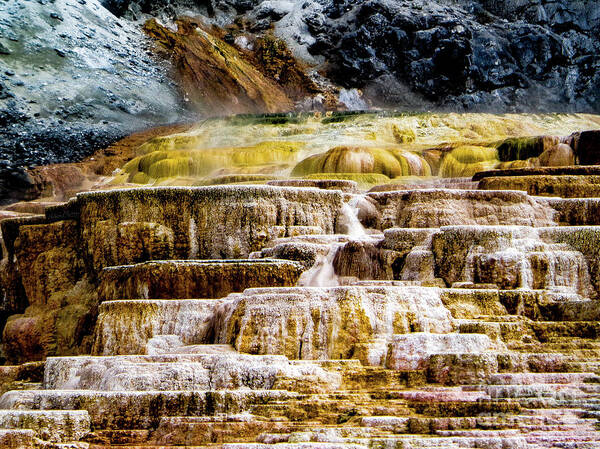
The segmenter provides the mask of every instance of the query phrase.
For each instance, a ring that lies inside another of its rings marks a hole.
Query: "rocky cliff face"
[[[446,107],[454,109],[502,111],[511,110],[548,110],[597,111],[600,105],[598,95],[600,86],[597,33],[600,28],[600,7],[593,1],[566,1],[542,0],[531,2],[512,0],[495,1],[479,0],[396,1],[386,0],[352,1],[311,0],[307,2],[259,1],[208,1],[197,8],[220,24],[234,22],[246,33],[259,34],[273,26],[277,35],[284,39],[297,56],[313,64],[334,83],[347,88],[361,88],[373,101],[393,107]],[[107,1],[106,5],[116,13],[131,17],[143,12],[168,16],[193,7],[184,1],[153,2],[133,1]]]
[[[595,36],[599,28],[600,11],[596,2],[541,1],[535,2],[503,1],[461,1],[364,1],[366,2],[325,3],[319,13],[313,10],[305,15],[308,29],[314,40],[307,48],[312,54],[324,56],[331,63],[330,76],[343,85],[363,87],[390,103],[401,103],[407,90],[422,97],[434,105],[473,110],[597,110],[599,106],[598,41]]]

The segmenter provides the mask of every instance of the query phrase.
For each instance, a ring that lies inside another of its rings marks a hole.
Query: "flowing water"
[[[345,245],[345,243],[333,242],[327,254],[318,256],[313,267],[304,273],[299,280],[299,286],[324,287],[340,286],[339,277],[336,275],[333,263],[338,250]]]
[[[302,275],[299,281],[299,286],[325,287],[340,286],[339,277],[335,272],[334,261],[339,249],[343,247],[346,243],[337,241],[330,244],[330,248],[326,255],[319,255],[316,260],[314,265]],[[358,218],[359,210],[357,205],[361,198],[360,196],[354,196],[348,203],[344,203],[341,208],[339,220],[344,231],[353,240],[357,240],[364,239],[368,234]]]
[[[361,223],[358,217],[359,212],[358,203],[362,198],[359,196],[354,196],[349,202],[342,205],[341,212],[342,220],[346,225],[346,234],[353,239],[359,239],[367,236],[367,232]]]

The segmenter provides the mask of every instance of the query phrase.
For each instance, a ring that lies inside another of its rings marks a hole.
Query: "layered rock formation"
[[[301,271],[297,264],[262,261],[252,263],[230,262],[198,263],[176,262],[122,266],[151,260],[244,257],[263,247],[274,238],[292,235],[304,229],[328,233],[334,232],[342,200],[341,192],[267,187],[207,187],[196,189],[175,188],[167,189],[123,190],[83,194],[63,205],[48,209],[46,216],[3,221],[3,236],[7,254],[3,269],[4,316],[21,313],[10,317],[3,336],[6,357],[18,361],[34,360],[56,353],[66,354],[89,351],[89,336],[97,314],[98,296],[93,287],[99,283],[102,297],[120,299],[143,293],[162,298],[183,295],[194,297],[216,297],[266,283],[283,286],[295,284]],[[235,214],[230,210],[233,203],[239,207]]]
[[[271,447],[297,448],[350,447],[528,447],[599,446],[600,437],[595,428],[600,362],[597,341],[600,330],[600,242],[599,199],[583,196],[592,190],[575,190],[576,198],[530,196],[525,191],[476,189],[485,181],[578,176],[594,185],[595,167],[497,170],[478,175],[474,181],[448,180],[467,189],[449,189],[442,183],[386,186],[387,191],[366,193],[349,180],[271,180],[271,185],[132,188],[83,193],[66,203],[46,208],[45,214],[2,221],[5,256],[2,267],[5,321],[2,345],[10,364],[39,359],[43,362],[1,367],[0,440],[3,447]]]
[[[148,140],[137,149],[136,157],[122,166],[111,183],[117,185],[128,183],[160,185],[204,185],[238,183],[261,183],[295,177],[314,180],[336,180],[356,181],[362,189],[387,184],[408,184],[425,181],[425,177],[467,178],[482,170],[527,167],[531,168],[568,166],[592,160],[600,135],[596,130],[600,124],[594,115],[530,115],[444,114],[362,113],[340,112],[333,114],[272,114],[261,116],[237,116],[226,119],[208,120],[185,131]],[[580,133],[581,127],[590,130]]]

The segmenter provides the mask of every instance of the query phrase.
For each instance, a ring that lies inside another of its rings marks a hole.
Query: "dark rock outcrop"
[[[599,6],[592,2],[530,2],[504,1],[463,2],[462,7],[452,2],[393,1],[378,0],[346,3],[342,8],[338,2],[325,2],[321,12],[306,13],[304,19],[315,41],[309,48],[311,53],[325,56],[331,62],[330,76],[342,85],[360,87],[389,82],[391,76],[434,104],[468,110],[598,110],[600,81],[597,68],[600,63],[597,53],[599,43],[597,39]]]

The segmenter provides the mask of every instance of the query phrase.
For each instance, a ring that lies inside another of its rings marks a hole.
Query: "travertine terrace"
[[[493,170],[471,177],[421,180],[378,186],[367,192],[351,179],[272,179],[268,185],[221,185],[194,187],[134,187],[82,193],[67,202],[45,208],[45,214],[2,220],[3,259],[1,268],[3,351],[8,364],[0,367],[0,446],[8,448],[171,448],[178,447],[269,448],[490,448],[495,449],[600,448],[600,434],[596,429],[600,403],[600,206],[596,168],[579,166]]]

